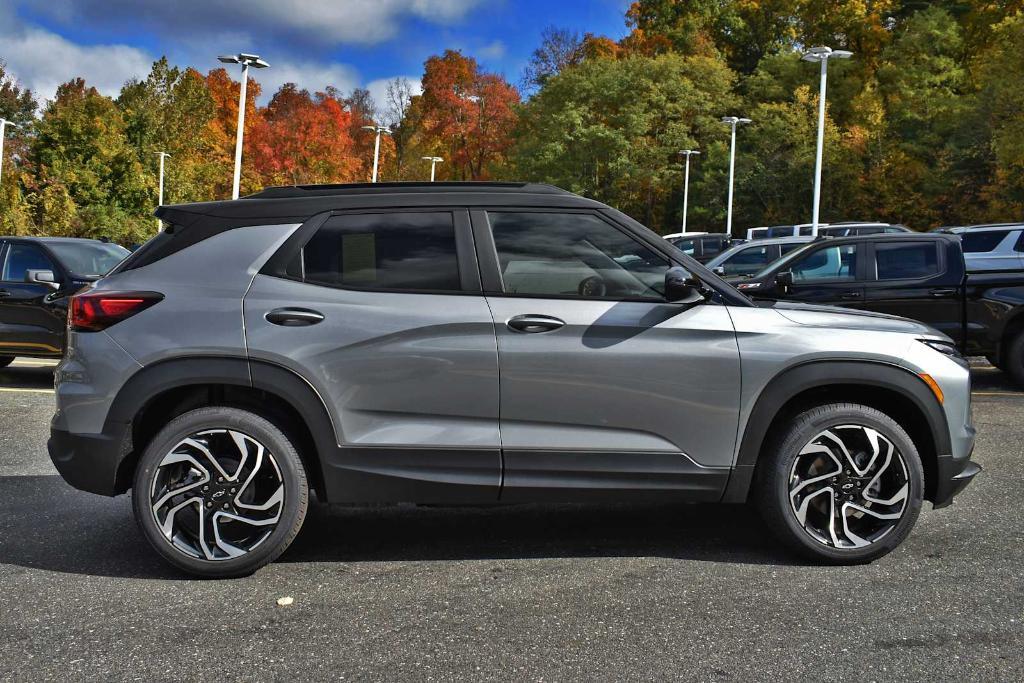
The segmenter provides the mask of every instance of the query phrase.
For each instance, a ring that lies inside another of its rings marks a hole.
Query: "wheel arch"
[[[757,399],[744,427],[735,465],[723,498],[724,502],[746,502],[753,476],[763,448],[774,429],[780,428],[786,420],[810,406],[833,402],[853,402],[871,406],[889,415],[905,429],[919,451],[925,474],[925,499],[932,500],[936,492],[938,456],[952,451],[947,421],[941,406],[928,386],[912,372],[900,366],[871,361],[813,361],[786,369],[769,381]]]
[[[323,457],[337,446],[336,432],[323,400],[308,382],[293,371],[274,364],[237,357],[191,357],[163,361],[141,369],[126,382],[113,401],[106,420],[107,425],[127,425],[127,442],[122,449],[123,456],[118,464],[115,484],[116,494],[128,491],[140,453],[159,429],[174,417],[194,408],[211,405],[225,405],[249,410],[271,420],[292,438],[307,470],[310,485],[319,493],[323,492]]]

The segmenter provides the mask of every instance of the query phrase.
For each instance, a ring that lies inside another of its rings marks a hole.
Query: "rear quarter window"
[[[992,251],[1005,239],[1009,232],[1007,229],[1006,231],[972,231],[960,233],[961,242],[964,253],[983,253]]]

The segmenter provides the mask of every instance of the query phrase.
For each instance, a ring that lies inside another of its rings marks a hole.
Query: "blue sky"
[[[144,76],[153,60],[166,54],[174,64],[194,66],[204,71],[217,66],[216,54],[244,51],[262,54],[273,66],[257,75],[267,92],[290,80],[314,91],[333,84],[345,91],[357,86],[368,87],[380,97],[386,80],[400,75],[418,81],[425,58],[451,47],[477,58],[487,70],[500,73],[516,84],[543,28],[549,25],[619,37],[626,33],[623,16],[629,0],[247,0],[0,0],[0,57],[22,84],[35,89],[44,100],[52,96],[57,84],[79,75],[106,93],[113,95],[127,78]]]

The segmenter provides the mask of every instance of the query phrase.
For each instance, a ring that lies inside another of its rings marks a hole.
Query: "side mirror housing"
[[[25,277],[25,281],[33,283],[44,284],[54,289],[58,289],[59,285],[56,281],[55,273],[51,270],[28,270]]]
[[[675,266],[668,269],[665,274],[665,297],[668,302],[673,303],[694,304],[705,301],[705,295],[701,283],[689,272],[680,266]]]
[[[716,266],[712,272],[721,277],[725,277],[727,273],[724,266]]]
[[[793,277],[792,272],[787,270],[788,271],[783,271],[776,274],[775,279],[776,289],[788,294],[790,288],[793,284]]]

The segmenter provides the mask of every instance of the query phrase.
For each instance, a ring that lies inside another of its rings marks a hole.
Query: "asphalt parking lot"
[[[975,421],[980,432],[975,458],[986,470],[947,510],[926,510],[907,543],[870,567],[828,568],[804,565],[778,550],[755,515],[744,507],[684,506],[515,506],[495,508],[313,508],[297,541],[279,561],[245,580],[217,581],[190,580],[161,564],[136,530],[127,496],[109,500],[72,490],[55,473],[44,450],[52,404],[52,372],[45,362],[20,360],[0,374],[0,679],[259,679],[770,680],[1024,680],[1024,511],[1020,499],[1024,453],[1024,398],[988,365],[975,368]],[[293,597],[291,606],[277,606],[281,597]]]

